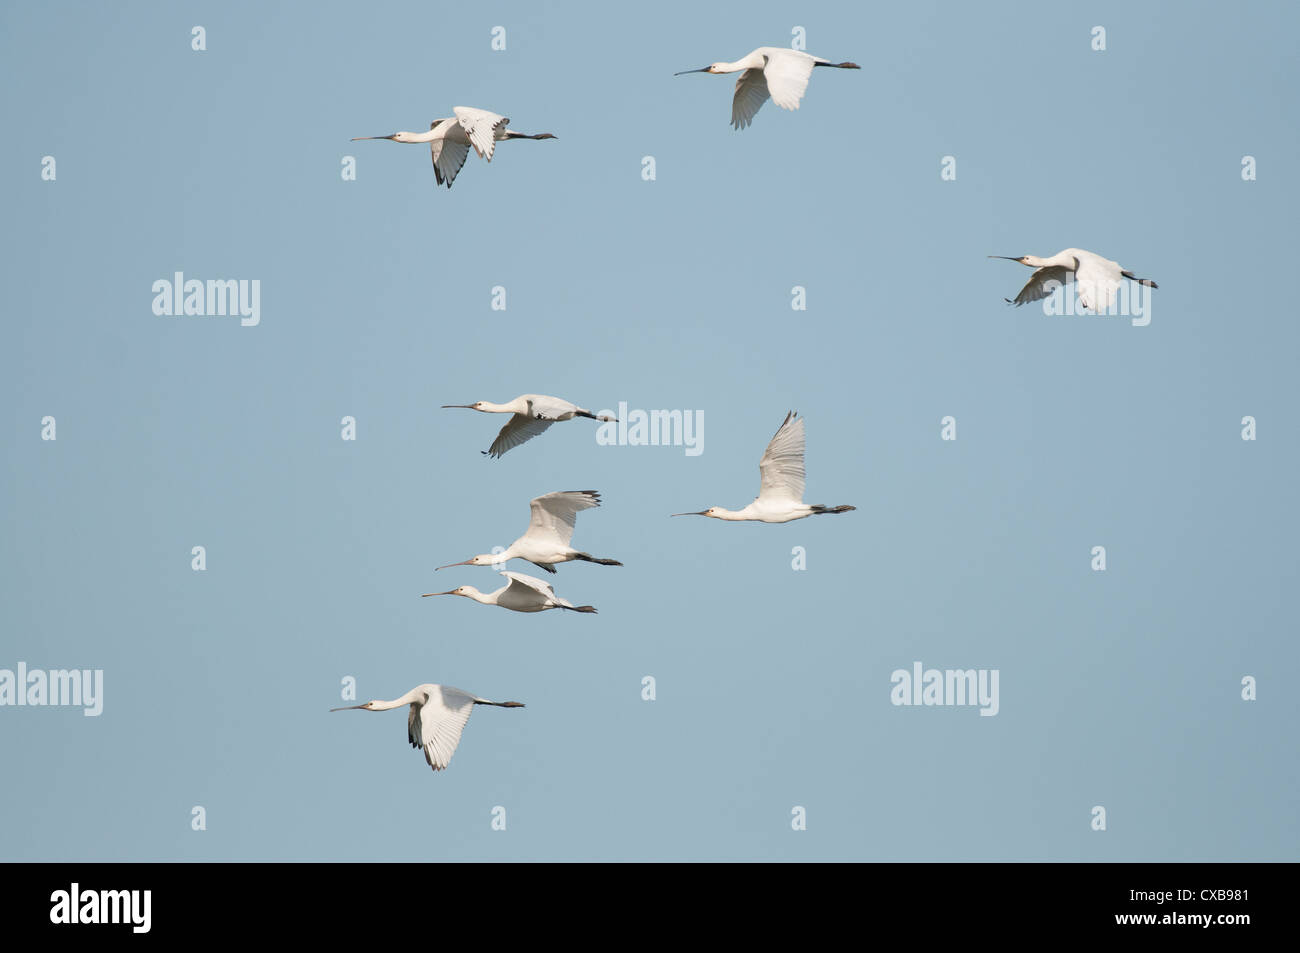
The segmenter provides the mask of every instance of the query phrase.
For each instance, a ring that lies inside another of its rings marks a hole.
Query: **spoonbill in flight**
[[[509,119],[486,110],[458,106],[453,109],[455,117],[433,120],[427,133],[416,133],[401,131],[387,136],[357,137],[351,141],[386,139],[402,143],[430,143],[432,159],[437,184],[450,188],[466,160],[471,145],[480,157],[491,163],[496,141],[523,139],[555,139],[555,135],[548,133],[529,135],[506,129]]]
[[[523,443],[546,430],[553,422],[570,420],[575,417],[584,417],[603,422],[616,422],[617,418],[605,415],[597,415],[565,400],[545,395],[525,394],[503,404],[481,401],[466,405],[441,405],[445,408],[466,408],[488,413],[509,413],[513,415],[502,428],[490,448],[482,453],[499,458],[510,449]]]
[[[462,586],[446,592],[421,594],[425,597],[450,594],[467,597],[486,605],[496,605],[513,611],[531,613],[556,608],[585,613],[596,613],[597,609],[590,605],[578,606],[556,596],[551,585],[538,578],[515,572],[503,571],[499,574],[509,579],[508,585],[489,593],[483,593],[472,586]]]
[[[1027,255],[1019,257],[993,256],[988,257],[1015,261],[1036,269],[1015,299],[1003,299],[1018,306],[1048,297],[1056,287],[1077,282],[1079,300],[1082,307],[1097,310],[1104,297],[1107,311],[1114,308],[1118,288],[1123,277],[1148,287],[1157,288],[1157,284],[1149,279],[1139,278],[1115,262],[1081,249],[1068,248],[1049,258]]]
[[[577,513],[582,510],[600,506],[600,498],[597,490],[552,492],[530,500],[531,516],[528,531],[499,554],[480,554],[466,561],[442,566],[437,569],[461,565],[486,566],[500,566],[513,557],[523,559],[550,573],[555,573],[554,563],[578,560],[604,565],[623,566],[621,562],[611,559],[598,558],[570,547],[570,543],[575,527]]]
[[[732,126],[739,131],[750,125],[756,112],[770,96],[777,106],[787,110],[798,109],[814,67],[830,67],[844,69],[860,69],[857,64],[850,62],[834,63],[801,51],[777,47],[760,47],[735,63],[718,62],[701,69],[681,71],[673,75],[699,72],[719,74],[741,72],[735,87],[732,106]]]
[[[768,445],[760,462],[761,483],[759,493],[755,500],[739,511],[730,511],[716,506],[700,511],[672,515],[700,515],[730,521],[759,521],[769,523],[783,523],[816,515],[854,511],[856,506],[844,505],[829,507],[818,504],[810,505],[802,502],[805,485],[805,442],[804,421],[791,410]]]
[[[352,710],[385,711],[409,705],[408,724],[408,740],[413,748],[423,748],[427,762],[434,771],[446,769],[458,745],[463,730],[475,705],[488,705],[506,708],[522,708],[524,704],[514,701],[496,702],[481,698],[459,689],[430,683],[420,685],[393,701],[372,700],[362,705],[330,709],[331,711]]]

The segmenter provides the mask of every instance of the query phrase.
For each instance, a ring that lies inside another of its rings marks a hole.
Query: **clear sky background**
[[[0,369],[0,668],[103,668],[105,711],[0,707],[0,858],[23,860],[1297,860],[1296,417],[1297,8],[1290,3],[896,4],[183,3],[6,4],[0,14],[4,308]],[[534,495],[592,487],[606,502],[579,517],[576,545],[626,566],[561,565],[556,591],[600,614],[519,614],[420,592],[497,581],[488,568],[433,569],[515,539]],[[705,448],[598,446],[592,421],[567,422],[496,461],[480,456],[504,419],[438,406],[550,393],[587,407],[703,410]],[[1150,326],[1007,307],[1029,270],[985,255],[1053,254],[1068,245],[1093,250],[1159,282]],[[667,514],[752,499],[760,453],[789,408],[807,415],[809,502],[856,504],[856,513],[783,525],[728,524]],[[435,775],[406,743],[404,712],[328,714],[350,675],[363,702],[436,681],[528,707],[476,710],[449,770]],[[861,63],[861,72],[817,70],[798,113],[765,105],[744,133],[729,128],[732,78],[672,74],[789,41],[797,25],[814,55]],[[424,128],[459,104],[488,108],[558,140],[502,144],[490,166],[472,155],[451,191],[435,188],[427,147],[348,139]],[[920,660],[926,667],[999,669],[1001,713],[890,705],[890,673]],[[152,282],[175,273],[262,281],[261,322],[153,315]],[[57,442],[39,439],[44,415],[57,417]],[[940,180],[942,156],[957,157],[957,181]],[[1258,441],[1240,439],[1242,416],[1258,419]],[[1240,699],[1244,675],[1258,678],[1258,701]],[[957,418],[958,440],[939,439],[944,415]],[[190,570],[194,545],[207,547],[207,571]],[[1107,547],[1107,571],[1090,570],[1094,545]],[[1090,829],[1092,806],[1107,808],[1107,831]],[[1257,157],[1258,181],[1241,180],[1244,155]],[[357,418],[357,441],[339,438],[344,415]],[[507,288],[507,311],[490,310],[495,285]]]

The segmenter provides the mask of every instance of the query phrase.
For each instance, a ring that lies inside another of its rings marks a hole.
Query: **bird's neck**
[[[510,413],[527,414],[528,409],[526,401],[521,398],[516,399],[504,404],[499,404],[483,401],[484,406],[480,408],[483,412],[500,413]]]
[[[405,133],[405,138],[403,141],[410,143],[420,143],[429,142],[440,136],[436,127],[425,132],[417,133]]]
[[[742,521],[747,518],[742,511],[734,511],[718,508],[718,512],[712,515],[716,518],[728,521]]]
[[[1062,266],[1070,270],[1075,269],[1076,259],[1069,251],[1063,251],[1049,258],[1040,258],[1036,256],[1026,256],[1026,264],[1035,267],[1043,267]]]
[[[402,707],[412,703],[423,697],[423,693],[418,689],[413,689],[399,698],[391,701],[386,701],[377,703],[372,710],[377,711],[389,710]]]
[[[756,53],[748,56],[739,61],[728,63],[721,63],[716,65],[714,72],[719,73],[732,73],[752,68],[760,69],[765,66],[765,59],[760,55]]]

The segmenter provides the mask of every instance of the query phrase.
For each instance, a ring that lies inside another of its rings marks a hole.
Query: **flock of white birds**
[[[554,574],[556,564],[575,560],[621,567],[617,560],[596,557],[571,547],[578,512],[601,505],[598,491],[557,491],[532,499],[528,531],[499,554],[483,554],[438,569],[461,565],[494,567],[507,580],[505,585],[487,594],[470,585],[424,596],[453,595],[527,614],[553,609],[595,614],[593,605],[578,606],[556,595],[553,586],[540,578],[501,569],[509,559],[521,559]],[[698,515],[728,521],[779,523],[854,510],[852,505],[805,504],[805,420],[789,412],[760,459],[760,490],[753,502],[735,511],[716,506],[673,516]],[[814,68],[860,69],[854,62],[837,63],[793,49],[762,46],[741,59],[677,73],[740,73],[733,93],[731,122],[736,131],[746,128],[769,97],[782,109],[798,110]],[[519,702],[494,702],[452,687],[429,683],[418,686],[396,699],[332,709],[382,711],[408,706],[408,741],[422,750],[431,769],[446,769],[474,706],[523,707]],[[427,133],[405,132],[353,139],[385,139],[402,143],[429,143],[436,182],[450,188],[465,163],[470,148],[490,164],[497,142],[515,139],[555,139],[553,133],[523,134],[507,129],[510,119],[488,110],[456,106],[452,118],[433,120]],[[1122,278],[1153,288],[1157,285],[1092,252],[1070,248],[1048,258],[998,256],[1036,269],[1015,299],[1005,299],[1017,306],[1047,297],[1059,286],[1075,283],[1081,307],[1097,310],[1113,308]],[[484,454],[496,458],[547,430],[552,424],[582,417],[604,422],[615,421],[553,396],[526,394],[502,404],[485,401],[445,407],[511,415]]]

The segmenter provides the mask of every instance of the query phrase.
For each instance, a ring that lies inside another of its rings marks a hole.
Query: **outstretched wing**
[[[769,97],[768,84],[763,70],[755,69],[748,69],[743,71],[737,81],[733,98],[732,125],[738,131],[751,124],[754,116]]]
[[[551,585],[540,579],[520,573],[509,571],[503,571],[499,574],[507,577],[510,581],[510,589],[519,586],[533,590],[547,597],[554,598],[554,591]]]
[[[445,184],[449,189],[466,160],[470,143],[442,137],[431,141],[431,154],[437,185]],[[438,120],[430,125],[431,130],[441,124],[451,120]]]
[[[1114,263],[1092,258],[1082,258],[1078,263],[1078,269],[1075,275],[1079,300],[1082,307],[1097,311],[1114,311],[1118,288],[1120,283],[1118,267],[1110,268]]]
[[[1062,265],[1037,268],[1013,301],[1008,300],[1018,306],[1048,297],[1057,288],[1069,283],[1073,280],[1073,273]]]
[[[549,493],[534,499],[530,502],[531,512],[530,524],[525,536],[558,541],[561,546],[569,546],[576,524],[576,514],[582,510],[599,506],[600,500],[598,491],[562,491]]]
[[[490,162],[493,156],[495,141],[499,137],[498,133],[503,130],[509,119],[486,110],[459,106],[452,109],[459,123],[464,130],[478,155]]]
[[[805,94],[810,77],[817,61],[809,55],[790,50],[776,50],[767,54],[767,62],[764,68],[768,92],[775,104],[783,109],[792,110],[798,109],[800,101]]]
[[[805,452],[805,435],[803,418],[797,418],[795,412],[791,411],[770,442],[760,462],[761,484],[758,499],[789,500],[802,503],[805,484],[804,456]]]
[[[459,743],[465,725],[474,707],[474,697],[458,689],[435,685],[428,685],[424,703],[411,703],[408,718],[408,739],[413,747],[422,748],[427,762],[435,772],[446,768]]]
[[[545,431],[554,421],[547,419],[540,419],[519,414],[514,414],[501,429],[493,443],[487,452],[490,457],[500,457],[506,452]]]

